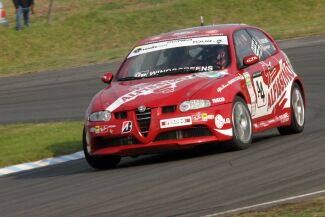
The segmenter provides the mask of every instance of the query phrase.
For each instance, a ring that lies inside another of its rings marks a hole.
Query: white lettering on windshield
[[[228,41],[227,36],[208,36],[206,37],[200,37],[190,38],[178,39],[166,41],[155,43],[138,46],[138,47],[134,48],[127,58],[129,58],[143,54],[148,53],[155,51],[169,49],[171,48],[182,47],[200,45],[228,45]]]
[[[185,67],[173,68],[154,70],[150,71],[148,70],[137,72],[134,75],[134,77],[148,77],[155,76],[160,74],[167,73],[175,71],[175,72],[178,71],[186,72],[195,71],[203,71],[201,72],[208,71],[214,71],[213,66],[192,66],[190,67]],[[175,74],[177,74],[176,72]]]

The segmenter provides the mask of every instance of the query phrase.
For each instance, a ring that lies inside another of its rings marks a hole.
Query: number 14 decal
[[[265,101],[265,95],[262,83],[261,81],[259,82],[260,81],[256,81],[256,85],[258,98],[262,99],[263,101],[264,103]]]
[[[267,101],[266,94],[267,96],[267,86],[264,82],[262,78],[262,76],[261,76],[254,79],[255,83],[255,87],[257,98],[257,107],[262,107],[266,105]]]

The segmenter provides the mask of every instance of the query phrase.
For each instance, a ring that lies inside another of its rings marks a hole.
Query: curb
[[[42,167],[59,164],[62,163],[74,160],[77,160],[85,157],[83,151],[80,151],[73,154],[67,155],[66,155],[54,158],[49,158],[33,162],[24,163],[16,165],[0,168],[0,177],[3,176],[19,172],[30,170]]]

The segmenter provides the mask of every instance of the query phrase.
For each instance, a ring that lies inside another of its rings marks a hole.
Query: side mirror
[[[249,56],[245,56],[243,60],[243,64],[246,66],[249,66],[254,64],[258,62],[259,62],[259,57],[255,55],[247,55]]]
[[[103,82],[108,84],[111,83],[111,82],[113,78],[113,73],[109,72],[108,72],[104,74],[101,79],[102,81]]]

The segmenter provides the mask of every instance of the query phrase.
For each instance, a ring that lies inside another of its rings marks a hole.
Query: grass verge
[[[83,123],[81,122],[58,122],[54,123],[21,124],[0,125],[0,168],[11,165],[38,160],[50,157],[54,157],[67,154],[73,153],[81,150],[81,142]]]
[[[314,199],[302,202],[281,205],[266,209],[258,211],[253,211],[231,216],[232,217],[324,217],[325,215],[325,197],[320,197],[322,198]]]
[[[258,26],[266,30],[277,39],[325,33],[324,0],[292,0],[288,1],[272,0],[267,1],[251,0],[230,0],[226,1],[206,0],[98,0],[54,0],[53,21],[51,25],[47,23],[48,0],[37,0],[35,8],[36,14],[31,17],[31,27],[20,32],[14,31],[15,21],[15,15],[12,0],[3,0],[10,24],[10,29],[0,27],[0,43],[1,47],[0,58],[0,76],[68,67],[104,62],[123,56],[135,42],[145,37],[181,28],[197,26],[199,22],[199,16],[204,15],[207,24],[216,23],[245,23]]]

